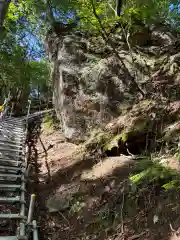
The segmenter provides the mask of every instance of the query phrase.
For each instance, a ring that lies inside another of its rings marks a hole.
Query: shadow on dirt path
[[[55,148],[49,153],[48,157],[52,159],[56,154],[57,159],[49,163],[51,171],[51,181],[48,183],[48,176],[44,174],[41,177],[41,166],[44,161],[38,151],[37,135],[41,132],[33,127],[30,129],[30,141],[34,143],[31,145],[30,160],[35,168],[35,180],[34,189],[37,194],[37,200],[36,213],[39,225],[40,239],[50,239],[54,240],[59,239],[77,239],[120,240],[131,240],[135,239],[150,240],[178,240],[180,237],[173,233],[170,224],[177,230],[180,225],[180,192],[177,190],[166,191],[156,182],[149,184],[141,184],[138,189],[134,190],[128,179],[132,175],[139,172],[136,167],[138,162],[142,163],[144,159],[134,160],[129,156],[112,157],[101,159],[96,158],[93,156],[87,156],[84,158],[72,158],[72,150],[70,155],[62,156],[59,147]],[[51,137],[43,135],[41,140],[45,142],[45,138]],[[47,206],[47,202],[50,198],[52,206]],[[64,149],[68,151],[68,146],[63,143],[59,144],[67,147]],[[148,167],[145,163],[144,169]],[[48,147],[46,143],[44,147]],[[53,211],[49,210],[53,207]]]

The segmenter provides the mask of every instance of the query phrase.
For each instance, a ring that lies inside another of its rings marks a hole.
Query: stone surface
[[[178,76],[179,66],[177,34],[170,32],[163,28],[154,27],[148,34],[150,40],[145,44],[138,44],[142,37],[136,35],[135,38],[131,55],[126,43],[121,36],[115,35],[113,39],[117,46],[116,51],[118,52],[121,62],[116,56],[110,46],[104,43],[103,39],[93,37],[89,38],[82,34],[72,32],[62,35],[58,35],[54,33],[47,35],[46,42],[46,49],[49,55],[49,58],[52,64],[52,74],[54,101],[55,108],[58,116],[61,121],[63,130],[66,138],[72,140],[83,139],[86,134],[90,132],[92,128],[102,126],[120,115],[125,111],[134,103],[138,102],[140,95],[133,81],[133,77],[136,76],[136,80],[145,93],[151,98],[167,98],[171,101],[177,100],[177,96],[180,83],[180,77]]]
[[[62,194],[56,194],[54,195],[48,199],[46,206],[47,206],[49,212],[53,213],[54,212],[62,211],[68,208],[69,208],[70,204],[70,201],[68,197],[66,198],[67,197],[62,197]]]

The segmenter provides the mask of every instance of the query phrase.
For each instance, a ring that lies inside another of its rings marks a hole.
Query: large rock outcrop
[[[116,47],[119,57],[114,53],[112,47],[107,44],[99,37],[89,37],[77,32],[68,32],[65,34],[58,34],[52,31],[47,35],[46,42],[46,49],[49,55],[49,59],[52,64],[53,99],[57,115],[61,121],[66,138],[76,140],[82,138],[95,126],[103,126],[111,120],[127,111],[134,104],[139,102],[142,97],[134,83],[134,78],[145,94],[148,99],[168,99],[169,102],[180,100],[180,82],[179,67],[180,63],[179,44],[176,33],[170,32],[163,28],[152,27],[147,36],[133,35],[130,40],[132,48],[132,55],[126,42],[121,35],[116,35],[112,36],[113,43]]]

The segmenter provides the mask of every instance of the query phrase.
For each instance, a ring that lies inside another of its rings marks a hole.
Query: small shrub
[[[166,190],[173,188],[178,188],[179,185],[180,187],[180,181],[175,179],[179,179],[179,175],[177,171],[163,166],[156,160],[155,162],[145,160],[147,161],[142,161],[138,163],[137,164],[137,173],[133,175],[130,177],[130,181],[138,187],[142,187],[147,186],[150,184],[154,184],[154,185],[158,184],[159,185]]]
[[[48,115],[46,115],[43,120],[43,125],[45,129],[52,130],[54,126],[54,122],[52,116]]]

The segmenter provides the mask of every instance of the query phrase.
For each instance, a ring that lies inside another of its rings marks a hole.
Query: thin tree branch
[[[109,7],[112,9],[116,16],[116,11],[110,3],[109,1],[108,3]]]
[[[128,46],[129,52],[131,56],[132,62],[134,66],[135,74],[137,80],[138,76],[138,75],[135,64],[135,60],[133,56],[133,52],[129,42],[129,34],[126,34],[125,30],[121,22],[119,22],[124,36],[127,44]],[[108,4],[110,7],[114,12],[116,16],[120,17],[121,10],[122,6],[122,1],[120,0],[116,0],[117,4],[117,6],[116,4],[117,9],[116,11],[108,1]],[[145,95],[143,91],[141,90],[142,92],[140,93],[144,96]],[[139,88],[139,85],[138,86]]]
[[[96,18],[97,19],[102,30],[102,36],[106,42],[108,42],[112,48],[116,56],[122,64],[125,70],[126,69],[128,71],[126,66],[125,65],[123,61],[119,55],[118,51],[117,51],[115,46],[113,42],[114,41],[112,41],[108,38],[108,34],[107,34],[106,30],[103,25],[100,18],[99,17],[96,11],[95,4],[94,5],[94,0],[91,0],[91,4],[93,11],[93,13]],[[133,82],[135,86],[144,98],[144,94],[145,95],[143,91],[139,86],[135,79],[135,77],[132,77],[131,79]],[[132,55],[131,51],[131,47],[130,50],[130,54]],[[132,58],[133,64],[134,62]],[[128,41],[128,40],[129,39],[125,40]],[[127,46],[130,47],[130,45]]]
[[[47,0],[46,3],[47,9],[47,13],[48,21],[49,19],[51,26],[52,24],[52,27],[55,22],[55,20],[52,9],[52,4],[51,0]]]
[[[6,16],[8,10],[9,4],[11,1],[9,0],[4,0],[0,2],[0,28],[2,28],[4,20]]]
[[[40,136],[39,134],[39,139],[45,154],[45,164],[47,169],[48,175],[48,182],[51,181],[51,174],[50,169],[48,163],[48,154],[47,150],[44,145]]]

